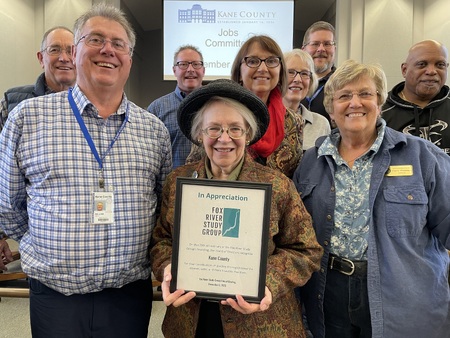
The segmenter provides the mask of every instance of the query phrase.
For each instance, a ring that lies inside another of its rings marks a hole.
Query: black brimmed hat
[[[253,112],[257,122],[259,130],[258,133],[250,143],[253,144],[261,138],[267,130],[269,123],[269,114],[266,104],[262,101],[253,93],[232,80],[224,79],[219,79],[212,82],[195,90],[184,99],[179,107],[177,114],[178,124],[184,135],[192,142],[199,145],[198,140],[192,139],[191,134],[192,122],[198,111],[208,100],[215,96],[230,98],[235,100],[246,106],[249,110]]]

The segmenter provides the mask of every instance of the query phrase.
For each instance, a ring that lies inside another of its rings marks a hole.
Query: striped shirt
[[[117,112],[106,119],[101,118],[95,108],[76,85],[73,90],[73,97],[100,156],[104,155],[128,114],[128,121],[111,149],[103,159],[105,186],[114,188],[114,224],[90,224],[91,194],[98,185],[99,166],[82,132],[69,104],[67,91],[23,101],[12,111],[0,136],[0,225],[10,237],[20,241],[23,269],[29,276],[66,295],[100,291],[105,288],[117,288],[134,281],[148,277],[150,273],[148,252],[151,233],[155,220],[163,183],[171,168],[171,150],[169,134],[163,123],[143,109],[128,101],[125,95]]]

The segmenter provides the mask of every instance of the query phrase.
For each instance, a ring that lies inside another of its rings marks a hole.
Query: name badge
[[[390,166],[385,175],[385,176],[390,177],[413,176],[413,169],[412,165],[393,165],[391,166]]]
[[[91,224],[110,224],[114,223],[114,196],[113,192],[107,191],[100,192],[92,192],[91,217]]]

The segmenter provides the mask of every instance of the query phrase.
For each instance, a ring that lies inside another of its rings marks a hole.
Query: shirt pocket
[[[302,200],[304,200],[311,196],[312,193],[316,186],[316,184],[308,183],[302,183],[297,185],[297,189]]]
[[[423,187],[406,186],[404,187],[388,187],[384,189],[383,193],[386,204],[386,225],[388,233],[391,237],[407,237],[416,236],[420,234],[426,222],[426,217],[428,210],[428,197]]]
[[[313,212],[312,208],[314,208],[316,203],[314,203],[314,194],[317,184],[313,183],[302,183],[297,185],[297,189],[301,199],[303,203],[309,212],[311,213]]]

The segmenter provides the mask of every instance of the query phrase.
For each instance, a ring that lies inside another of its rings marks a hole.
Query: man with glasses
[[[12,111],[0,135],[0,223],[8,236],[20,242],[22,266],[30,281],[30,314],[31,330],[33,338],[64,337],[128,337],[147,338],[152,303],[152,289],[149,255],[150,238],[159,210],[163,183],[171,168],[171,150],[169,133],[163,123],[154,116],[127,99],[123,89],[129,77],[136,38],[132,27],[121,10],[100,2],[76,20],[74,28],[74,45],[73,56],[77,73],[76,84],[70,90],[23,101]]]
[[[405,80],[399,83],[389,92],[387,100],[383,108],[382,115],[389,127],[404,133],[421,137],[430,141],[442,149],[450,156],[450,88],[446,85],[448,66],[448,49],[442,44],[433,40],[424,40],[412,46],[409,51],[406,60],[401,66],[402,74]]]
[[[205,72],[202,54],[197,47],[190,45],[183,45],[176,51],[174,55],[173,72],[177,80],[177,85],[174,91],[155,100],[148,106],[147,110],[158,117],[165,125],[168,129],[171,137],[173,166],[174,169],[179,166],[185,164],[186,159],[190,152],[191,148],[191,143],[183,134],[178,127],[177,118],[177,111],[180,104],[184,97],[196,89],[202,86],[202,82]]]
[[[305,98],[302,103],[309,110],[323,115],[331,123],[330,116],[326,111],[323,104],[324,94],[323,90],[326,82],[335,70],[335,66],[334,66],[336,46],[335,39],[335,29],[330,23],[323,21],[319,21],[312,24],[305,33],[302,46],[302,49],[309,53],[313,57],[315,68],[315,72],[318,78],[318,87],[312,95]]]
[[[4,97],[0,103],[0,130],[3,128],[9,113],[19,103],[25,99],[44,95],[65,90],[74,85],[76,78],[75,66],[73,65],[71,52],[73,41],[73,34],[71,30],[62,26],[57,26],[46,31],[43,37],[40,49],[37,53],[37,57],[40,64],[44,71],[37,79],[35,85],[29,85],[11,88],[5,92]]]
[[[76,76],[75,67],[72,61],[71,49],[73,42],[73,34],[71,30],[62,26],[57,26],[46,31],[42,39],[40,51],[37,52],[37,57],[44,71],[37,79],[35,85],[28,85],[11,88],[6,91],[0,103],[0,131],[2,130],[10,112],[17,104],[26,99],[66,90],[75,83]],[[6,241],[7,237],[0,227],[0,270],[6,270],[5,264],[13,260],[12,254]]]

